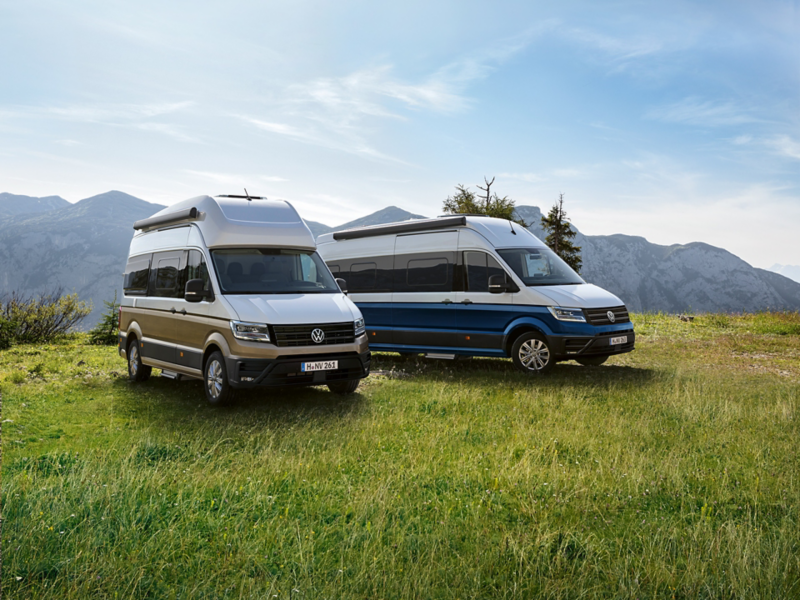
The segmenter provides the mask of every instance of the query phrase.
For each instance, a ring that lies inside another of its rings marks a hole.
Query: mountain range
[[[775,264],[768,270],[780,274],[793,280],[793,281],[800,282],[800,266],[796,265],[789,265]]]
[[[72,204],[57,196],[38,198],[2,193],[0,201],[0,295],[14,291],[33,294],[57,287],[93,302],[94,309],[83,325],[91,326],[98,321],[103,310],[103,302],[121,294],[121,283],[134,221],[148,217],[164,207],[118,191],[111,191]],[[753,267],[729,252],[700,242],[667,246],[654,244],[641,237],[625,235],[587,236],[576,229],[575,241],[582,249],[584,279],[617,294],[633,311],[696,312],[750,312],[767,309],[800,310],[800,284],[781,274]],[[391,206],[362,218],[334,227],[312,221],[306,221],[315,236],[332,231],[425,217]],[[541,210],[534,206],[518,206],[517,213],[529,226],[530,231],[542,240],[546,237],[540,225]]]

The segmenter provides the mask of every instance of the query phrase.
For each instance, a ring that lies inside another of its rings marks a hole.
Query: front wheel
[[[609,356],[597,356],[595,357],[588,357],[578,358],[574,359],[581,365],[586,366],[599,366],[606,362]]]
[[[355,392],[359,385],[360,381],[359,379],[345,381],[328,383],[327,386],[331,392],[339,394],[349,394]]]
[[[146,380],[150,377],[152,371],[152,367],[143,364],[141,358],[139,342],[134,338],[129,345],[127,351],[129,380],[136,382],[142,382]]]
[[[514,343],[512,347],[512,359],[516,367],[522,371],[529,374],[542,374],[546,373],[552,369],[555,363],[555,359],[548,343],[542,335],[534,332],[527,332],[519,336]]]
[[[221,404],[232,399],[233,391],[228,380],[224,357],[219,351],[214,351],[208,358],[204,366],[203,376],[204,386],[206,397],[209,403],[213,405]]]

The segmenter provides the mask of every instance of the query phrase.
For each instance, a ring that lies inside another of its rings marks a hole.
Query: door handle
[[[452,302],[452,300],[448,299],[446,299],[441,302],[444,304],[451,304]]]
[[[468,305],[474,303],[471,300],[467,299],[466,299],[462,301],[461,304]]]

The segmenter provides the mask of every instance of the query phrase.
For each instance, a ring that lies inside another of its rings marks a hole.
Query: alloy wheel
[[[518,352],[520,361],[525,368],[535,371],[539,371],[544,369],[550,361],[550,351],[547,345],[541,340],[533,338],[525,341],[520,347]]]
[[[207,375],[207,385],[210,396],[215,400],[219,398],[222,392],[223,387],[222,368],[221,364],[216,360],[212,360],[208,366]]]
[[[130,348],[129,365],[131,377],[135,379],[138,373],[139,365],[138,349],[136,345],[132,344]]]

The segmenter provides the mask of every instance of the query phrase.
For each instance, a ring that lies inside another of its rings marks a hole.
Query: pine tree
[[[495,182],[495,177],[489,182],[484,176],[485,187],[476,186],[485,192],[485,196],[478,196],[467,187],[460,184],[456,185],[456,194],[446,199],[443,204],[443,212],[451,214],[478,214],[513,221],[527,228],[527,224],[521,219],[514,215],[515,207],[515,202],[506,196],[501,198],[495,193],[491,193],[491,185]]]
[[[117,294],[115,290],[115,297],[111,302],[103,301],[106,309],[102,315],[101,320],[89,333],[90,343],[100,345],[114,345],[118,343],[118,327],[119,309],[120,305],[117,301]]]
[[[572,268],[579,273],[582,265],[582,260],[580,255],[581,247],[575,246],[571,241],[577,233],[572,227],[563,206],[563,192],[551,209],[548,215],[541,218],[542,227],[548,232],[545,242],[548,246]]]

